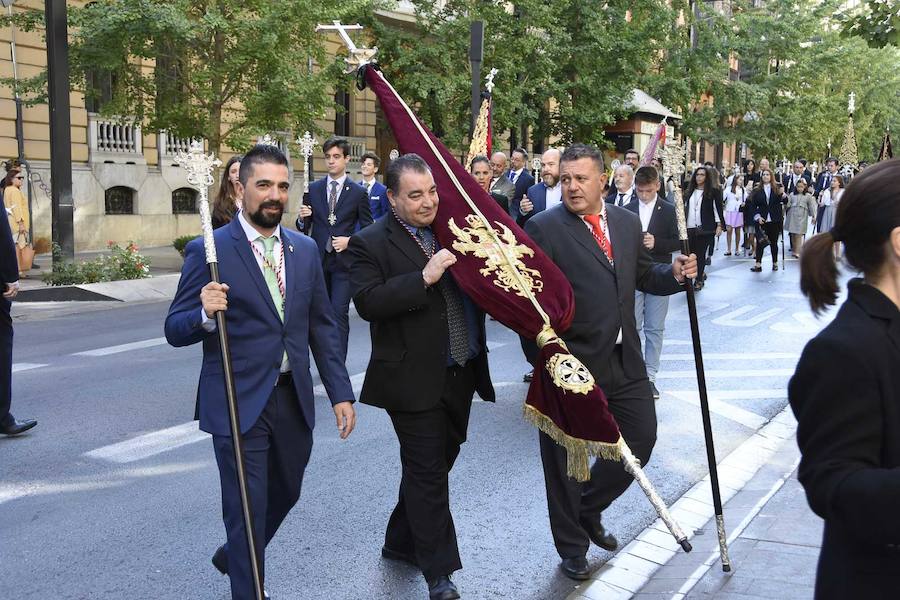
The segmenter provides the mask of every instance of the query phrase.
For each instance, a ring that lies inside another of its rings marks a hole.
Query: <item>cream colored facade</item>
[[[165,132],[153,133],[144,131],[138,126],[110,121],[87,111],[83,94],[73,90],[70,97],[71,137],[75,243],[77,251],[105,248],[107,241],[133,241],[144,246],[168,245],[178,236],[200,233],[199,216],[195,214],[173,214],[173,191],[188,187],[184,171],[174,163],[175,152],[186,148],[187,140],[168,137]],[[40,180],[50,187],[50,146],[48,105],[44,104],[24,109],[24,154],[33,171],[35,182]],[[350,98],[348,137],[352,147],[351,177],[358,178],[358,158],[364,151],[376,151],[376,114],[374,93],[353,91]],[[15,31],[18,77],[30,77],[47,68],[46,46],[40,34]],[[15,102],[12,88],[0,87],[0,159],[14,158],[18,154],[15,133]],[[41,185],[34,185],[32,191],[32,212],[35,239],[51,237],[51,200]],[[133,190],[133,214],[106,214],[106,191],[119,185]],[[302,160],[297,160],[295,146],[291,157],[293,182],[285,224],[293,224],[302,192]],[[0,29],[0,76],[13,77],[10,43],[13,33],[10,28]],[[332,109],[315,125],[328,135],[334,132],[335,113]],[[13,10],[43,10],[41,0],[19,0]],[[313,164],[313,175],[320,178],[326,169],[318,147]],[[302,132],[278,132],[283,141],[294,139]],[[339,51],[338,41],[329,41],[332,53]],[[225,150],[221,157],[224,162],[233,152]],[[285,149],[291,155],[292,149],[289,144]],[[83,2],[69,2],[70,7]]]

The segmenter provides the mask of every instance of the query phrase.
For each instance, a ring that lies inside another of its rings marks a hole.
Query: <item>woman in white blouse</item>
[[[839,175],[835,175],[832,179],[830,188],[821,192],[818,202],[819,206],[824,207],[820,225],[820,233],[830,232],[834,225],[835,214],[845,187],[843,177]],[[841,255],[841,242],[835,242],[834,247],[834,254],[836,259],[840,259]]]
[[[732,236],[734,239],[734,254],[738,253],[741,240],[741,233],[744,223],[743,209],[747,199],[747,193],[744,187],[744,178],[742,174],[738,173],[733,176],[731,183],[725,193],[725,210],[726,234],[727,250],[724,255],[727,256],[732,256]]]

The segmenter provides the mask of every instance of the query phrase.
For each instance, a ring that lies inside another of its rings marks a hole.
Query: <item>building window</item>
[[[334,127],[334,136],[346,137],[351,135],[351,114],[350,110],[351,102],[350,94],[347,91],[341,90],[335,93],[334,100],[336,107]]]
[[[172,192],[172,214],[195,214],[198,212],[197,203],[197,191],[191,188],[180,188]]]
[[[113,72],[105,69],[89,69],[86,74],[85,106],[88,113],[100,113],[104,105],[108,104],[112,99],[114,90],[116,83],[116,78]]]
[[[135,190],[124,186],[116,186],[106,190],[105,195],[105,213],[108,215],[129,215],[134,214],[134,198]]]

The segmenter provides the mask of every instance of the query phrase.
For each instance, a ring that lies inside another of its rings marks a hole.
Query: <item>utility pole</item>
[[[67,24],[67,10],[65,0],[45,0],[45,11],[48,69],[48,85],[50,138],[52,239],[60,247],[63,260],[74,261],[74,211],[72,189],[71,141]]]
[[[481,100],[480,95],[480,74],[483,61],[484,29],[484,21],[473,21],[470,26],[470,43],[469,58],[471,69],[471,100],[470,123],[470,139],[473,134],[475,126],[475,122],[480,109]]]

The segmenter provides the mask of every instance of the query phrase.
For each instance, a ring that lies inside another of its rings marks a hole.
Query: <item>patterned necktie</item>
[[[449,273],[445,272],[437,283],[438,289],[444,298],[446,306],[449,338],[450,356],[459,366],[464,366],[467,362],[469,353],[468,338],[468,333],[463,302],[459,292]],[[415,235],[429,259],[431,258],[430,251],[432,247],[429,243],[426,243],[425,228],[418,228]]]
[[[516,177],[516,176],[515,172],[511,171],[510,170],[508,179],[509,177],[510,182],[515,183]]]
[[[284,300],[280,289],[277,275],[274,269],[275,265],[274,248],[276,238],[274,235],[267,238],[260,235],[256,240],[261,242],[264,248],[264,255],[265,261],[263,267],[264,278],[275,306],[282,321],[284,320]]]
[[[623,198],[624,198],[624,194],[623,193],[619,193],[618,195],[618,199],[617,206],[618,206],[620,207],[624,205]]]
[[[331,216],[334,215],[337,201],[337,197],[338,181],[330,181],[331,187],[328,201],[329,211],[329,224],[331,224]],[[326,241],[326,252],[333,252],[334,250],[331,236],[330,234]]]
[[[592,233],[598,244],[612,266],[614,258],[611,244],[605,233],[602,223],[602,215],[585,215],[584,219],[590,224]]]

